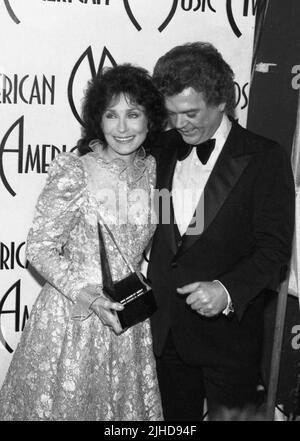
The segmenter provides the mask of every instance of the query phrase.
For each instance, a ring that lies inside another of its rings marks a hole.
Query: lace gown
[[[101,276],[97,224],[98,211],[109,226],[119,246],[127,258],[136,269],[139,265],[143,250],[151,238],[155,227],[152,216],[149,194],[154,185],[155,173],[155,162],[152,156],[145,157],[143,151],[139,151],[132,165],[128,166],[119,158],[107,163],[101,156],[102,147],[98,144],[94,147],[94,151],[80,158],[71,153],[60,154],[50,166],[46,185],[39,198],[32,227],[28,235],[27,258],[45,278],[46,282],[33,307],[0,393],[0,420],[88,420],[113,421],[136,420],[162,420],[162,413],[153,355],[149,320],[136,325],[117,337],[111,329],[103,325],[99,318],[88,310],[80,289],[89,284],[101,284]],[[108,234],[103,231],[114,281],[123,278],[128,271]],[[74,320],[78,314],[86,319]]]

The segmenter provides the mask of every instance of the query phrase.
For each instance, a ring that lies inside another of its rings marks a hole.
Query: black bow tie
[[[178,150],[178,154],[177,158],[180,162],[181,161],[187,158],[191,152],[194,147],[197,151],[197,155],[202,164],[206,164],[215,146],[215,139],[208,139],[208,140],[195,146],[186,144],[182,144]]]

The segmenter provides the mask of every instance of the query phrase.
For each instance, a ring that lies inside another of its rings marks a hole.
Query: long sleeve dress
[[[33,225],[29,232],[27,244],[27,256],[32,265],[42,274],[46,282],[35,302],[18,346],[15,352],[0,393],[0,420],[82,420],[115,421],[136,420],[157,421],[163,418],[153,355],[149,320],[139,323],[118,336],[88,309],[82,289],[88,285],[98,285],[101,291],[101,274],[97,222],[99,212],[110,228],[120,248],[134,268],[139,268],[142,254],[155,229],[150,195],[155,183],[155,160],[140,150],[130,166],[118,158],[108,162],[101,157],[102,148],[100,144],[94,143],[92,152],[80,157],[72,153],[60,154],[52,163],[49,169],[46,185],[38,200]],[[128,274],[128,270],[108,234],[103,231],[113,279],[118,280]]]

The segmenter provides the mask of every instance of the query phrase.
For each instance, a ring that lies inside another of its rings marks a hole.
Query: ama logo
[[[266,8],[265,3],[261,4],[258,0],[244,0],[243,3],[238,0],[226,0],[226,10],[227,18],[233,32],[237,38],[241,37],[242,33],[238,26],[235,15],[241,14],[234,11],[237,6],[240,10],[241,4],[243,9],[242,12],[243,17],[247,17],[251,12],[251,4],[252,6],[252,16],[256,15],[256,12],[259,7],[262,11]],[[178,8],[180,8],[186,12],[206,12],[206,9],[215,13],[217,12],[216,7],[211,4],[211,0],[173,0],[170,6],[169,12],[162,24],[158,27],[158,31],[162,33],[172,20]],[[123,2],[127,15],[134,26],[139,32],[143,29],[137,20],[134,14],[131,6],[129,0],[123,0]],[[217,1],[214,5],[219,5]]]
[[[4,4],[6,8],[8,13],[13,21],[17,24],[21,23],[20,22],[20,21],[16,15],[10,3],[10,0],[4,0]]]
[[[58,153],[69,151],[74,151],[77,146],[70,148],[65,144],[57,146],[51,143],[25,143],[25,121],[24,116],[20,116],[9,128],[0,142],[0,183],[2,182],[5,188],[13,197],[16,196],[15,186],[20,187],[20,175],[32,173],[45,174],[51,162]],[[12,177],[5,168],[5,164],[12,163],[14,160],[14,167],[10,166],[10,172],[13,172]]]
[[[159,32],[161,32],[166,28],[173,18],[176,12],[178,5],[178,0],[173,0],[171,6],[170,10],[166,18],[163,22],[158,28]],[[140,24],[139,24],[132,11],[132,9],[130,5],[129,0],[123,0],[124,5],[127,15],[134,26],[138,31],[142,30],[142,28]]]
[[[239,38],[240,38],[242,34],[238,26],[233,12],[232,1],[233,0],[226,0],[226,7],[227,17],[232,30],[238,39]],[[244,0],[243,9],[243,17],[247,17],[251,13],[251,9],[250,0]],[[258,0],[252,0],[252,15],[255,16],[257,12],[258,6],[260,5],[262,9],[267,7],[267,3],[265,4],[260,4],[259,5]]]
[[[19,279],[9,288],[0,301],[0,344],[1,342],[0,350],[3,346],[9,353],[13,353],[13,349],[8,342],[8,338],[6,335],[6,330],[10,328],[12,324],[11,316],[14,316],[14,327],[11,331],[15,333],[18,333],[23,330],[27,320],[28,320],[29,316],[28,306],[26,304],[23,308],[21,305],[21,280]],[[8,309],[6,309],[6,301],[8,305]],[[5,317],[10,318],[5,321]],[[13,306],[10,304],[11,302]]]
[[[80,112],[78,109],[80,108],[82,96],[75,96],[74,91],[80,91],[85,89],[87,81],[86,75],[89,75],[89,78],[94,78],[99,71],[105,66],[116,66],[117,64],[113,57],[107,48],[104,46],[100,60],[97,69],[95,62],[91,46],[90,45],[79,58],[76,62],[71,72],[68,84],[68,98],[71,109],[73,114],[77,120],[81,125],[83,124],[80,116]]]

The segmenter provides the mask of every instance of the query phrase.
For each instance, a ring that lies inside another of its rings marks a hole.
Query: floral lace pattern
[[[38,200],[33,225],[29,233],[27,243],[27,258],[43,276],[46,282],[34,305],[11,363],[0,393],[0,420],[87,420],[110,421],[147,420],[158,421],[162,419],[161,404],[156,375],[149,321],[145,321],[116,336],[110,328],[103,326],[101,320],[93,313],[84,321],[73,320],[73,312],[80,301],[79,291],[88,284],[101,284],[101,276],[97,224],[98,211],[109,225],[118,244],[134,268],[138,268],[142,253],[154,231],[150,199],[138,197],[142,194],[147,195],[154,188],[155,162],[151,156],[138,158],[138,171],[134,162],[129,168],[115,161],[106,164],[102,159],[97,144],[92,152],[80,158],[71,153],[61,154],[53,161],[49,169],[46,185]],[[104,234],[113,277],[116,281],[129,273],[109,236]]]

